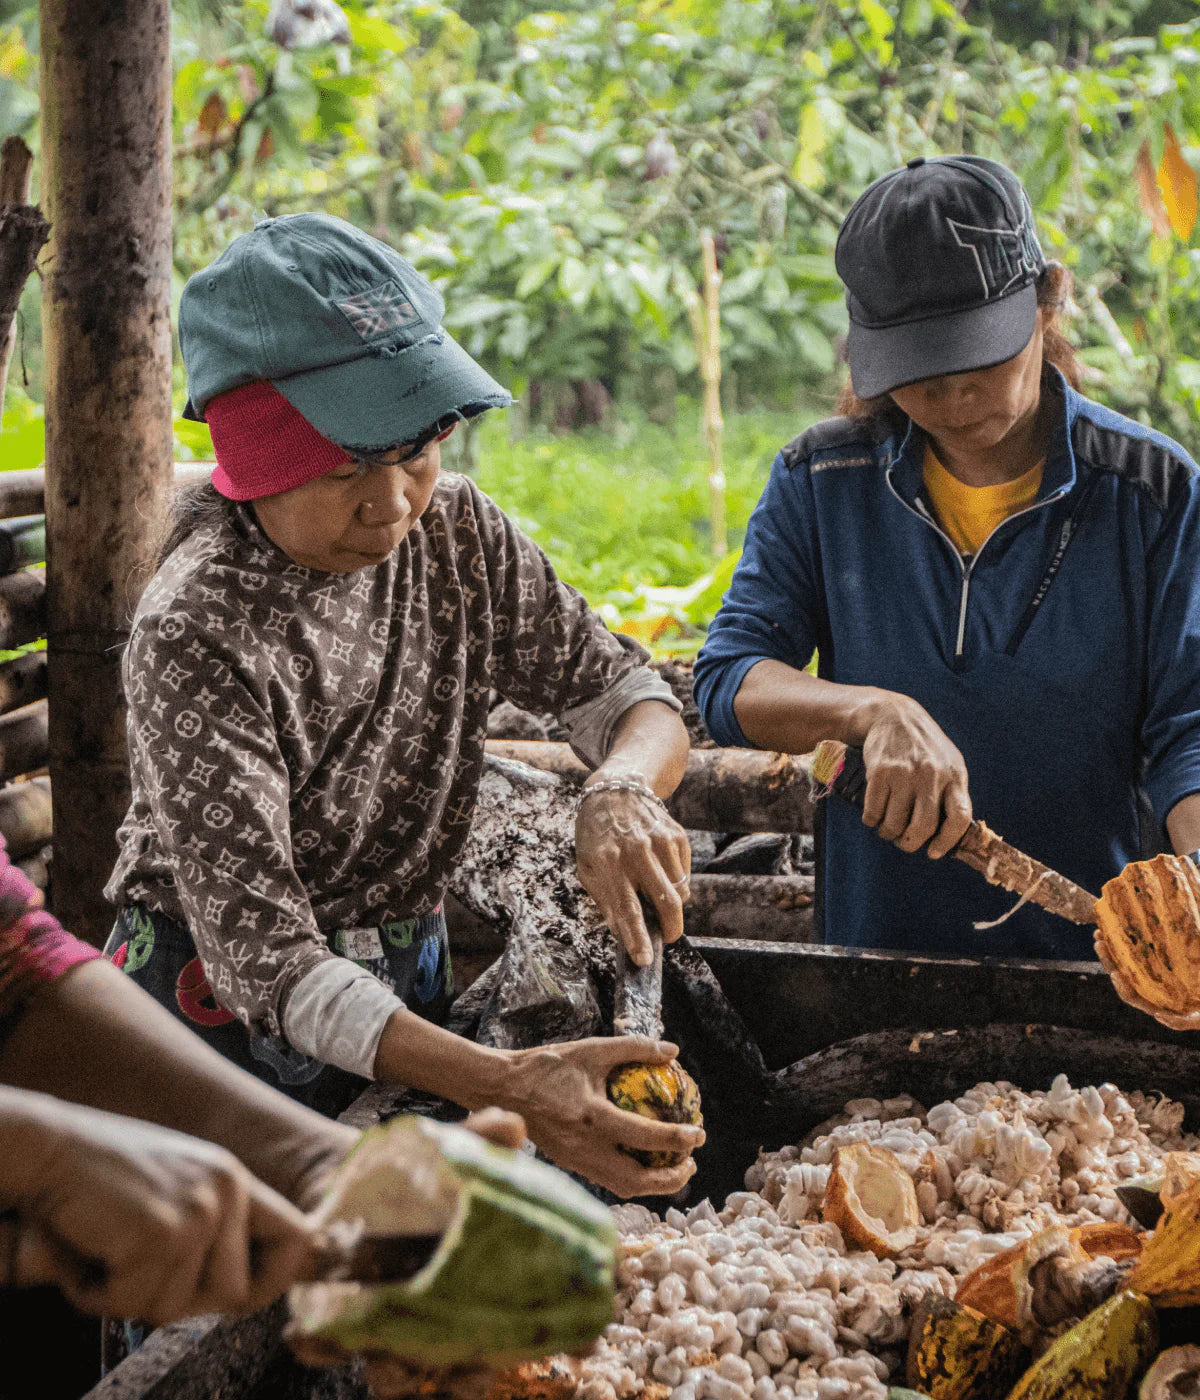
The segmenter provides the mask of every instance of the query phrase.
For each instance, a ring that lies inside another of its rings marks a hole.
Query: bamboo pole
[[[136,591],[148,575],[153,544],[164,516],[173,460],[170,329],[171,219],[169,0],[40,0],[43,201],[53,229],[43,303],[46,417],[50,768],[54,789],[55,912],[78,935],[100,944],[112,919],[100,893],[117,855],[115,833],[130,800],[119,662]]]
[[[16,314],[24,286],[35,267],[38,255],[48,236],[48,226],[39,209],[29,204],[33,158],[30,150],[21,137],[14,135],[7,138],[0,147],[0,416],[2,416],[9,365],[15,344],[17,327]]]
[[[721,373],[719,296],[722,276],[717,263],[714,238],[709,229],[700,233],[703,271],[701,297],[692,293],[686,303],[703,387],[702,421],[708,461],[707,475],[712,548],[715,558],[724,557],[728,548],[725,501],[726,480],[723,468],[723,421],[720,396]]]

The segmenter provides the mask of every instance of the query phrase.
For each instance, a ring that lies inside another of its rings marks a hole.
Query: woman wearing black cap
[[[1068,293],[1066,270],[1043,259],[1026,193],[1012,173],[992,160],[961,156],[913,161],[867,188],[840,230],[835,261],[848,293],[850,383],[837,416],[816,425],[782,449],[748,531],[744,555],[696,667],[696,692],[707,724],[719,742],[806,752],[827,737],[862,746],[868,775],[864,812],[824,803],[824,933],[828,943],[953,953],[978,948],[971,925],[1012,905],[957,862],[944,861],[976,811],[1015,845],[1094,892],[1141,853],[1163,823],[1178,853],[1200,846],[1200,492],[1196,466],[1176,442],[1080,396],[1075,356],[1055,325]],[[988,953],[1061,958],[1092,957],[1091,934],[1028,904],[988,936]],[[818,675],[803,670],[817,649]]]

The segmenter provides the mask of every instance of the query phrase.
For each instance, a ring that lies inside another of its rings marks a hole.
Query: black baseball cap
[[[1029,199],[1017,177],[1002,164],[980,157],[959,155],[916,159],[872,183],[852,206],[839,231],[834,260],[845,289],[850,322],[847,352],[854,393],[865,400],[922,379],[986,368],[1015,357],[1029,342],[1036,323],[1036,282],[1046,265],[1037,237]]]

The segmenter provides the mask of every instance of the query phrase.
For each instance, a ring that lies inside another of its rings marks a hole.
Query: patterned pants
[[[111,961],[221,1054],[290,1097],[332,1118],[348,1108],[369,1081],[296,1051],[281,1038],[253,1034],[215,999],[187,924],[136,904],[121,909],[104,951]],[[440,907],[419,919],[395,920],[376,927],[338,930],[328,936],[329,949],[371,972],[417,1013],[439,1023],[443,1021],[452,999],[451,961],[443,913]]]

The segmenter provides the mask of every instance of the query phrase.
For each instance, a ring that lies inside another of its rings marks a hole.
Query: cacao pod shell
[[[1123,999],[1175,1029],[1200,1029],[1200,870],[1188,859],[1160,854],[1148,861],[1130,863],[1118,876],[1106,883],[1096,907],[1097,929],[1095,946],[1098,957],[1112,978],[1114,987]]]
[[[1145,1296],[1128,1290],[1116,1294],[1056,1340],[1025,1374],[1010,1393],[1009,1400],[1123,1400],[1130,1386],[1152,1360],[1158,1344],[1158,1327],[1153,1307]]]
[[[373,1238],[410,1234],[441,1235],[435,1253],[412,1277],[376,1284],[340,1281],[298,1285],[290,1289],[290,1338],[330,1342],[347,1351],[385,1352],[429,1366],[481,1365],[503,1367],[561,1352],[578,1352],[596,1338],[613,1317],[617,1232],[607,1209],[563,1173],[520,1152],[495,1147],[465,1129],[406,1116],[367,1131],[338,1172],[313,1222],[322,1230],[361,1230]]]
[[[925,1296],[914,1311],[905,1376],[910,1387],[934,1400],[1001,1400],[1028,1360],[1028,1354],[1016,1335],[971,1308],[934,1292]]]
[[[914,1184],[895,1154],[884,1148],[864,1143],[854,1143],[836,1148],[822,1206],[822,1219],[837,1225],[848,1243],[882,1258],[894,1257],[915,1243],[920,1218]]]
[[[703,1126],[699,1089],[695,1082],[676,1060],[664,1065],[632,1063],[618,1066],[607,1077],[607,1095],[616,1106],[626,1111],[663,1122]],[[686,1157],[675,1154],[622,1147],[622,1151],[642,1164],[652,1168],[678,1166]]]
[[[1200,1306],[1200,1179],[1174,1199],[1147,1241],[1128,1281],[1129,1287],[1146,1295],[1158,1306],[1166,1308]]]

